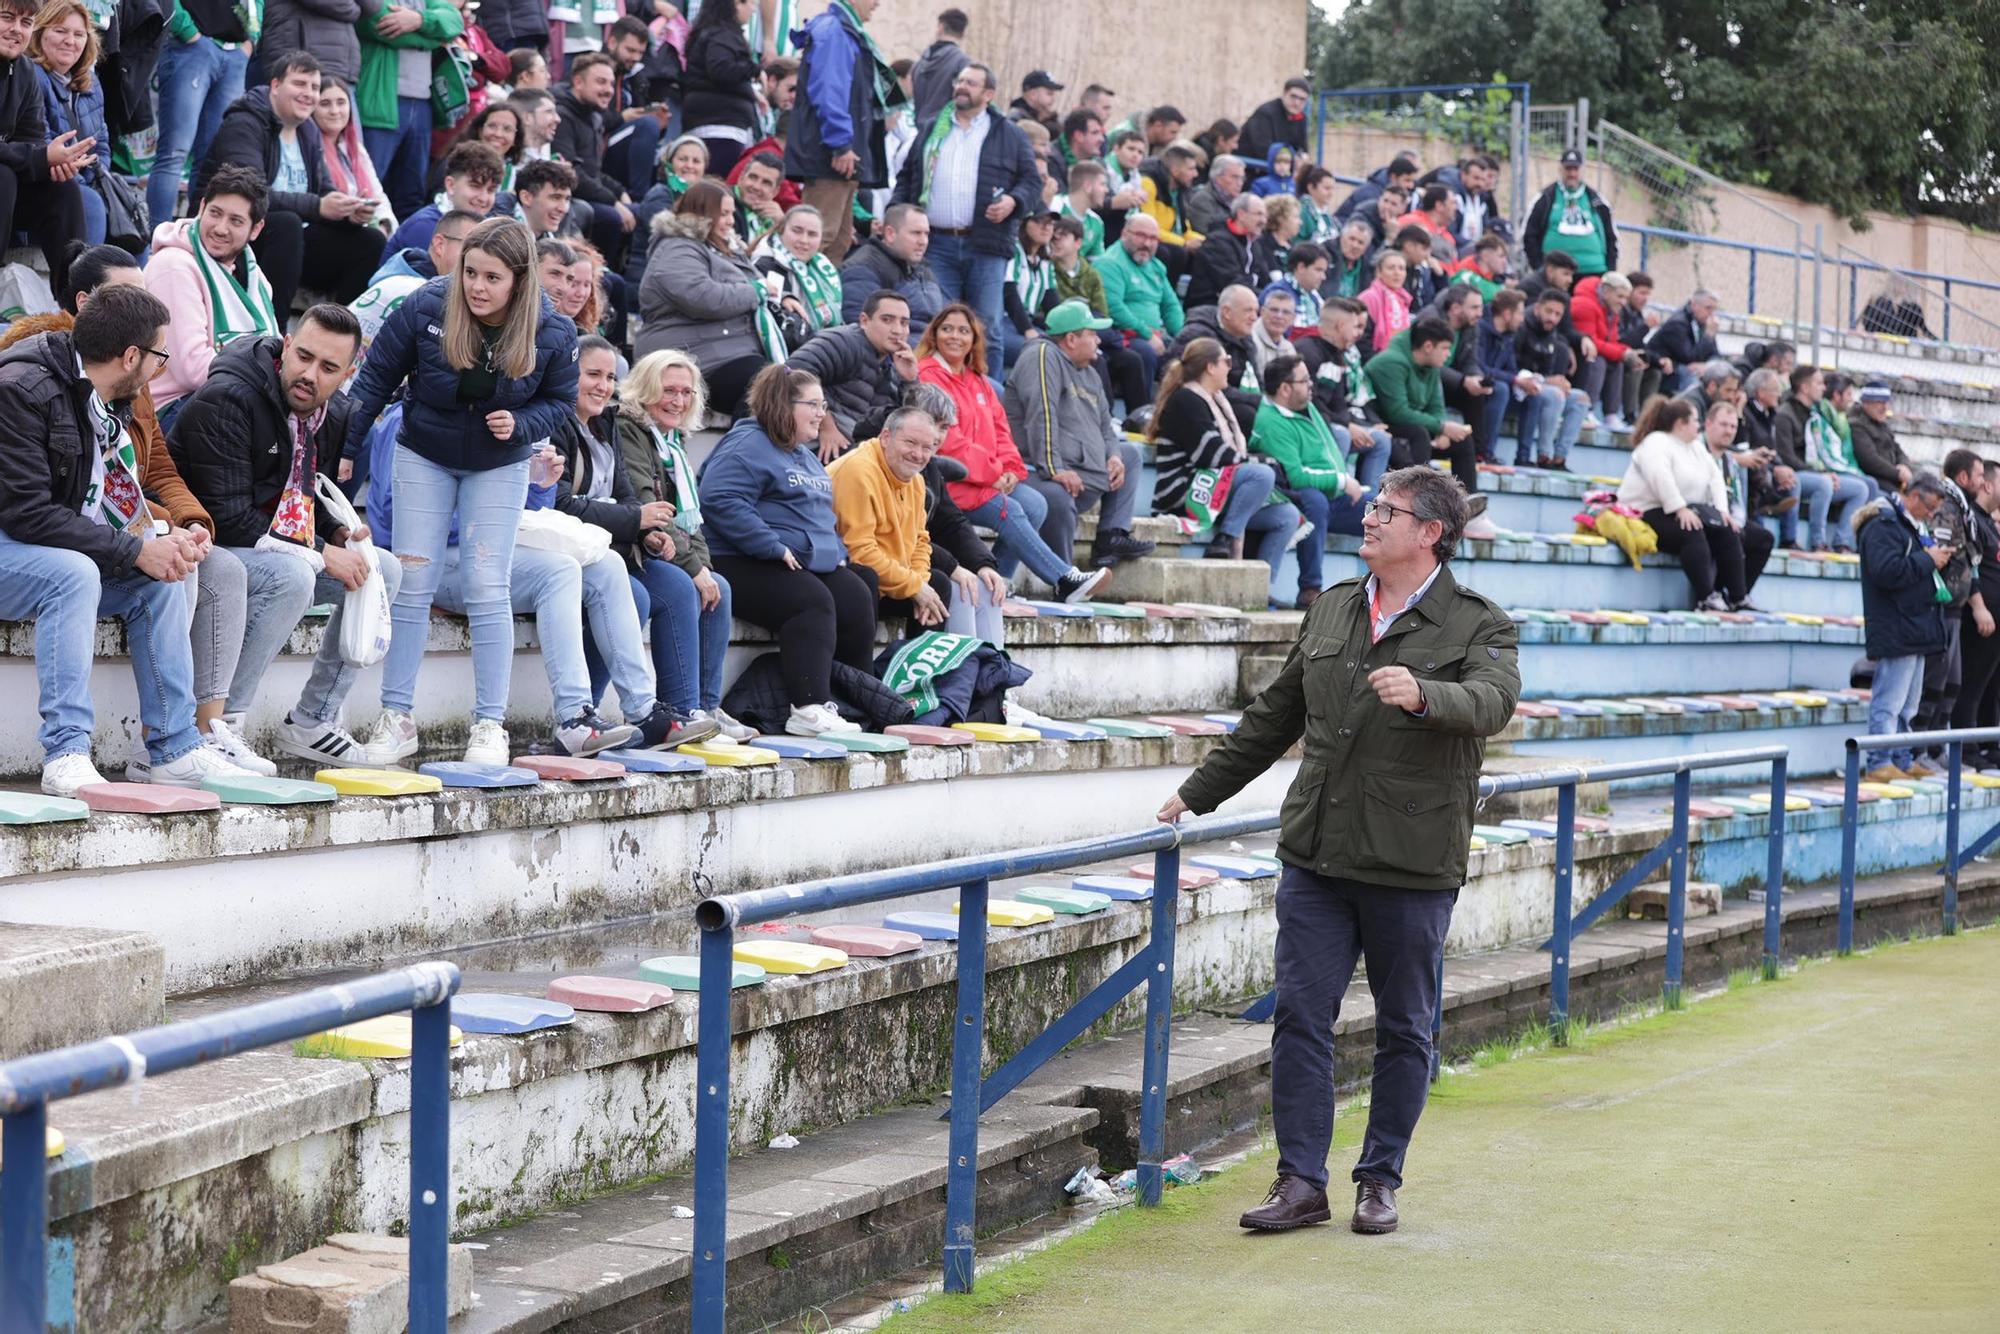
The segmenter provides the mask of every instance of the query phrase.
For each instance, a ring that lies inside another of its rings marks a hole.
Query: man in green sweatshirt
[[[1375,391],[1375,405],[1396,443],[1390,466],[1427,465],[1435,454],[1449,456],[1452,476],[1466,492],[1477,491],[1476,457],[1469,425],[1446,421],[1441,369],[1450,356],[1456,338],[1445,321],[1427,316],[1408,327],[1408,347],[1393,344],[1367,362],[1363,370]]]
[[[1251,452],[1271,462],[1278,470],[1281,488],[1311,524],[1311,535],[1297,547],[1299,587],[1295,606],[1308,609],[1323,588],[1323,559],[1327,532],[1334,531],[1357,536],[1361,534],[1361,502],[1367,490],[1346,466],[1346,452],[1312,400],[1313,375],[1301,357],[1286,353],[1269,362],[1260,378],[1265,397],[1255,416],[1249,440]]]

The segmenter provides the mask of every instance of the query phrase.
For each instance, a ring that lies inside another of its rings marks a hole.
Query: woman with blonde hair
[[[722,679],[732,622],[731,586],[715,570],[702,529],[703,519],[695,472],[685,451],[685,432],[701,422],[706,409],[704,387],[698,364],[684,351],[669,349],[642,356],[618,387],[617,441],[628,483],[641,504],[664,502],[672,509],[671,550],[645,563],[633,577],[633,591],[642,621],[652,620],[651,647],[661,700],[697,718],[713,720],[726,736],[743,741],[756,733],[720,709]]]
[[[522,222],[501,217],[481,223],[467,235],[457,267],[411,293],[382,326],[351,392],[354,402],[346,453],[353,458],[393,392],[404,387],[404,414],[393,453],[394,549],[406,579],[395,601],[382,692],[384,713],[365,742],[369,763],[388,764],[412,755],[419,745],[412,709],[434,595],[454,525],[466,556],[461,565],[475,679],[475,710],[466,757],[471,762],[505,763],[510,754],[504,724],[514,648],[509,576],[534,442],[549,438],[575,408],[578,381],[576,328],[542,293],[535,279],[535,242]]]
[[[104,242],[107,234],[107,211],[98,187],[98,173],[107,169],[111,144],[107,127],[104,89],[93,73],[100,54],[100,38],[82,0],[50,0],[34,17],[27,47],[39,80],[44,113],[45,140],[52,141],[66,133],[96,141],[95,160],[75,175],[83,201],[84,240],[93,245]]]

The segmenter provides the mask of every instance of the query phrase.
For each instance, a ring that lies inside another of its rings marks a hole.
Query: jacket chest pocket
[[[60,481],[90,470],[83,462],[84,446],[80,436],[72,430],[58,428],[52,431],[46,445],[53,480]]]
[[[1457,680],[1466,654],[1466,646],[1406,641],[1397,651],[1395,659],[1398,665],[1404,666],[1420,679]]]
[[[1338,697],[1343,688],[1346,666],[1346,640],[1317,634],[1302,635],[1300,651],[1304,658],[1303,683],[1305,702],[1308,716],[1327,717],[1329,704]]]

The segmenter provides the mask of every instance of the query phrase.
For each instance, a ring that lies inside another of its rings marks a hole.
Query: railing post
[[[1824,260],[1824,224],[1816,224],[1814,231],[1812,290],[1812,308],[1811,347],[1812,364],[1819,364],[1822,327],[1822,272]]]
[[[1779,971],[1781,944],[1784,844],[1787,819],[1785,808],[1788,764],[1784,757],[1771,761],[1771,809],[1768,835],[1762,972],[1766,980],[1776,980]]]
[[[730,1086],[732,1027],[733,928],[726,925],[701,933],[699,1006],[697,1020],[697,1063],[696,1134],[691,1302],[691,1328],[698,1334],[722,1334],[726,1324],[727,1288],[727,1217]]]
[[[1558,808],[1553,932],[1551,941],[1549,1025],[1554,1046],[1568,1046],[1567,1022],[1569,1011],[1570,956],[1572,947],[1573,881],[1575,858],[1575,824],[1577,789],[1573,781],[1558,787]]]
[[[1948,777],[1946,820],[1946,857],[1944,865],[1943,934],[1949,936],[1957,934],[1957,901],[1958,897],[1962,760],[1962,743],[1954,740],[1947,743]]]
[[[46,1242],[47,1220],[46,1144],[46,1104],[38,1102],[6,1116],[0,1124],[0,1334],[44,1334],[46,1327]]]
[[[1748,309],[1746,313],[1752,317],[1756,314],[1758,250],[1754,247],[1749,250],[1748,273]]]
[[[1944,300],[1942,312],[1940,336],[1942,341],[1950,342],[1950,323],[1952,306],[1951,293],[1951,280],[1948,276],[1942,279],[1942,293]],[[1947,934],[1951,934],[1952,930],[1948,927]]]
[[[1691,798],[1691,770],[1683,769],[1675,774],[1670,857],[1670,893],[1668,907],[1668,939],[1666,948],[1663,999],[1666,1009],[1673,1010],[1683,1009],[1683,955],[1688,862],[1689,803]]]
[[[957,947],[956,1020],[953,1031],[952,1076],[943,1277],[944,1291],[957,1293],[973,1290],[978,1164],[978,1121],[981,1098],[985,965],[989,885],[981,878],[961,887]]]
[[[1858,791],[1861,755],[1859,745],[1850,738],[1846,755],[1842,811],[1842,853],[1837,936],[1837,955],[1844,956],[1851,954],[1854,947],[1856,856],[1858,818]]]
[[[450,1155],[449,1131],[450,1109],[449,1068],[450,997],[448,993],[433,1004],[412,1009],[412,1040],[410,1124],[411,1138],[409,1221],[409,1268],[408,1328],[412,1334],[444,1334],[447,1323],[447,1255],[449,1223],[452,1215],[449,1191]]]
[[[1166,1153],[1165,1128],[1174,973],[1180,855],[1178,845],[1157,851],[1155,858],[1149,946],[1154,967],[1148,977],[1137,1178],[1137,1202],[1144,1207],[1158,1204],[1162,1189],[1161,1163]]]
[[[1640,236],[1640,269],[1645,270],[1650,268],[1648,262],[1650,239],[1650,234],[1642,232]]]

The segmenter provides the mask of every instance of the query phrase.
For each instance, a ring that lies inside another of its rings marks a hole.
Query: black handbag
[[[106,241],[138,256],[146,252],[151,235],[146,204],[134,181],[109,170],[107,165],[100,164],[93,183],[104,204],[106,215]]]

